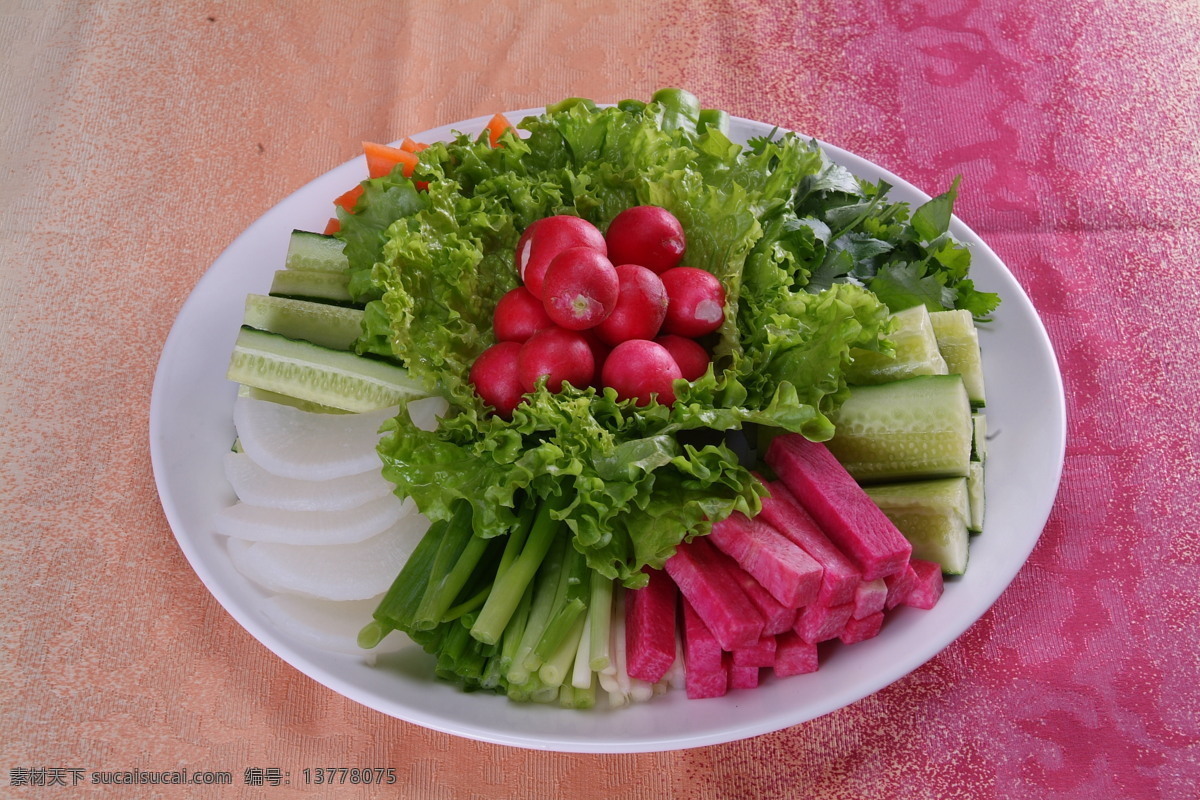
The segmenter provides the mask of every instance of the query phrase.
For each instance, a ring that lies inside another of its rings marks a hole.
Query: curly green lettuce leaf
[[[445,420],[436,432],[418,429],[404,414],[389,423],[379,448],[386,477],[396,484],[398,494],[411,497],[431,519],[448,519],[459,499],[472,504],[475,533],[486,538],[500,535],[514,526],[520,505],[568,491],[571,499],[556,515],[564,520],[577,549],[584,553],[590,568],[633,587],[645,581],[644,567],[660,568],[681,541],[708,532],[712,523],[735,511],[757,514],[762,487],[724,444],[688,445],[667,429],[655,431],[653,422],[623,407],[613,395],[568,389],[556,396],[541,388],[515,411],[511,423],[493,417],[481,419],[468,412]]]
[[[391,174],[361,182],[363,193],[357,202],[353,214],[340,207],[337,211],[340,227],[337,235],[345,244],[344,250],[349,263],[351,296],[362,302],[379,298],[383,290],[373,282],[373,269],[382,259],[388,230],[395,221],[421,211],[427,205],[425,196],[417,191],[412,181],[402,176],[398,168]]]

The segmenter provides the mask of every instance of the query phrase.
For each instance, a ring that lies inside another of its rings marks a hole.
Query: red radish
[[[503,341],[523,342],[539,331],[553,326],[553,322],[547,314],[541,301],[534,297],[525,287],[516,287],[505,294],[497,304],[493,319],[494,332],[498,340]]]
[[[583,219],[568,215],[558,215],[537,220],[526,229],[518,243],[515,255],[515,265],[522,282],[535,297],[542,298],[542,285],[547,267],[554,258],[564,250],[574,247],[589,247],[603,255],[607,253],[607,246],[603,236],[595,226]]]
[[[872,580],[902,572],[906,569],[912,550],[911,544],[862,489],[823,443],[813,442],[798,434],[784,434],[772,440],[765,459],[830,539],[847,554],[861,571],[863,580]]]
[[[800,611],[794,630],[804,641],[814,644],[837,638],[852,616],[853,602],[831,607],[819,605],[809,605]]]
[[[751,575],[726,556],[731,566],[730,572],[764,619],[764,635],[774,635],[792,629],[797,615],[796,609],[789,609],[780,603]]]
[[[794,632],[789,632],[776,637],[776,659],[773,667],[776,677],[784,677],[801,674],[807,674],[817,671],[818,667],[819,652],[816,644],[805,642]]]
[[[845,627],[838,637],[845,644],[852,644],[872,638],[880,633],[884,619],[884,611],[879,611],[862,618],[852,618],[847,622]]]
[[[518,355],[522,345],[515,342],[501,342],[490,347],[477,357],[469,372],[469,379],[481,399],[495,409],[495,413],[505,419],[511,418],[513,410],[521,402],[524,390],[518,378],[517,367]]]
[[[682,377],[678,366],[664,346],[645,340],[628,340],[615,346],[602,366],[601,378],[603,385],[616,390],[618,398],[622,400],[635,399],[638,405],[647,405],[654,395],[659,403],[669,405],[675,402],[673,382]]]
[[[910,593],[917,583],[917,575],[911,563],[906,564],[903,570],[888,576],[884,579],[887,587],[887,594],[885,602],[885,609],[890,610],[901,604],[905,604]]]
[[[595,368],[591,350],[585,338],[578,332],[555,327],[540,331],[520,345],[516,363],[516,373],[522,388],[525,392],[533,392],[541,377],[547,377],[546,385],[550,392],[560,392],[564,383],[580,388],[588,386],[594,377]]]
[[[711,273],[702,269],[684,266],[671,268],[660,275],[668,295],[668,308],[663,327],[664,332],[691,338],[696,338],[716,330],[724,320],[725,291],[719,280]]]
[[[532,254],[533,237],[538,227],[544,222],[546,218],[540,218],[533,221],[521,234],[514,252],[514,263],[519,279],[524,281],[526,267]]]
[[[680,600],[683,613],[684,655],[685,665],[709,672],[722,669],[722,648],[716,637],[703,621],[689,601],[685,597]]]
[[[916,582],[905,601],[907,605],[922,609],[932,609],[944,592],[944,581],[941,565],[936,562],[917,559],[911,559],[910,566],[916,574]]]
[[[686,692],[689,699],[724,696],[728,689],[728,667],[720,644],[693,607],[685,597],[681,602],[683,613],[684,660]]]
[[[861,582],[860,572],[853,564],[829,539],[786,487],[779,480],[767,483],[771,496],[763,498],[760,517],[797,544],[822,565],[824,570],[821,589],[817,601],[824,605],[837,605],[853,601],[856,589]]]
[[[686,243],[683,229],[677,218],[665,209],[655,206],[635,206],[620,212],[611,222],[605,235],[609,254],[615,263],[639,264],[658,274],[678,265],[685,251]]]
[[[749,689],[756,688],[759,683],[759,678],[760,668],[756,666],[749,666],[734,664],[731,659],[729,670],[729,687],[733,689]]]
[[[664,346],[672,356],[680,368],[682,377],[689,381],[695,381],[707,371],[710,360],[707,350],[695,340],[672,334],[656,337],[654,341]]]
[[[573,330],[581,330],[595,327],[611,314],[617,303],[619,288],[618,273],[609,260],[601,253],[589,247],[571,247],[562,251],[552,259],[545,271],[540,295],[547,314],[559,326]]]
[[[714,524],[709,538],[716,547],[734,559],[784,606],[795,609],[813,602],[818,595],[823,571],[820,565],[802,549],[760,519],[748,517],[737,511]]]
[[[729,574],[721,554],[707,541],[707,537],[700,537],[676,548],[676,552],[665,562],[665,569],[708,629],[716,638],[724,651],[755,642],[762,636],[764,621],[752,603]]]
[[[888,592],[888,587],[885,579],[880,578],[872,581],[865,581],[860,583],[855,593],[854,602],[854,610],[851,616],[855,619],[861,619],[874,613],[884,610]]]
[[[678,601],[678,589],[669,576],[661,570],[650,570],[646,587],[627,591],[625,626],[626,636],[627,670],[630,677],[655,683],[662,679],[676,658],[676,609]]]
[[[597,325],[597,332],[605,342],[612,345],[631,339],[652,339],[659,331],[667,312],[667,295],[661,279],[648,268],[629,262],[615,267],[619,283],[618,297],[611,314]]]
[[[592,351],[593,359],[595,366],[594,384],[600,385],[602,367],[611,351],[613,349],[601,339],[596,329],[592,328],[581,331],[588,343]]]
[[[765,635],[755,643],[736,648],[732,652],[732,662],[733,666],[756,667],[769,667],[774,664],[777,647],[775,635]]]

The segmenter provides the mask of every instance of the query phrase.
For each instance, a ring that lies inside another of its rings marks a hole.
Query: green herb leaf
[[[947,191],[933,198],[917,208],[912,217],[912,226],[922,241],[931,242],[948,231],[958,187],[961,176],[956,176]]]

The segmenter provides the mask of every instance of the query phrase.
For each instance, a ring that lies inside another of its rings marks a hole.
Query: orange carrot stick
[[[501,135],[507,130],[513,127],[504,115],[497,113],[491,119],[486,126],[491,146],[495,147],[499,145]]]
[[[391,146],[368,142],[363,142],[363,147],[367,162],[369,177],[374,178],[382,177],[390,173],[397,164],[402,165],[402,174],[406,177],[410,177],[419,160],[416,154]]]

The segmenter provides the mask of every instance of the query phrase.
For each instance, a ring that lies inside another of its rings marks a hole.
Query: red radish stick
[[[732,666],[768,667],[773,666],[775,661],[777,646],[775,636],[764,636],[756,643],[737,648],[732,651]]]
[[[684,625],[684,658],[686,691],[689,698],[717,697],[726,694],[728,687],[728,674],[721,645],[685,597],[682,602]]]
[[[877,579],[873,581],[865,581],[860,583],[856,591],[854,599],[854,610],[851,618],[861,619],[877,612],[884,610],[888,594],[888,587],[885,579]]]
[[[798,434],[785,434],[772,440],[765,459],[826,533],[859,567],[863,580],[872,580],[903,571],[911,555],[912,546],[823,444],[810,441]]]
[[[822,568],[812,557],[765,522],[747,517],[738,511],[714,524],[709,539],[720,549],[732,557],[785,607],[798,608],[816,599],[821,583]]]
[[[859,619],[851,618],[846,624],[839,637],[844,644],[852,644],[867,640],[879,634],[884,620],[884,611],[879,611]]]
[[[764,635],[775,635],[791,629],[796,619],[797,610],[783,605],[768,592],[758,581],[725,555],[730,564],[731,571],[743,590],[764,618]]]
[[[759,683],[760,668],[756,666],[731,663],[729,669],[729,687],[735,689],[749,689],[756,688]]]
[[[848,603],[832,607],[817,605],[806,606],[799,614],[794,630],[804,641],[814,644],[838,637],[850,619],[853,611],[853,603]]]
[[[671,578],[661,570],[648,570],[648,585],[638,589],[626,591],[626,648],[627,670],[630,677],[654,683],[662,679],[675,659],[676,651],[675,631],[678,590]]]
[[[776,658],[773,668],[776,677],[784,677],[815,672],[818,668],[818,648],[816,644],[807,642],[794,632],[778,635],[776,642]]]
[[[890,610],[906,602],[909,595],[917,582],[917,576],[910,562],[905,564],[902,570],[885,578],[885,582],[888,588],[885,604],[885,609]]]
[[[822,583],[816,601],[824,605],[839,605],[853,600],[855,591],[861,580],[859,570],[830,540],[782,482],[775,481],[767,484],[771,494],[763,500],[759,518],[770,524],[812,556],[823,568]]]
[[[758,641],[762,633],[764,623],[760,614],[729,573],[715,548],[707,541],[705,537],[695,539],[678,547],[675,554],[665,562],[665,569],[724,650]]]
[[[917,559],[913,559],[909,564],[916,576],[916,581],[905,602],[910,606],[926,610],[934,607],[944,592],[944,581],[941,565],[935,562]]]

